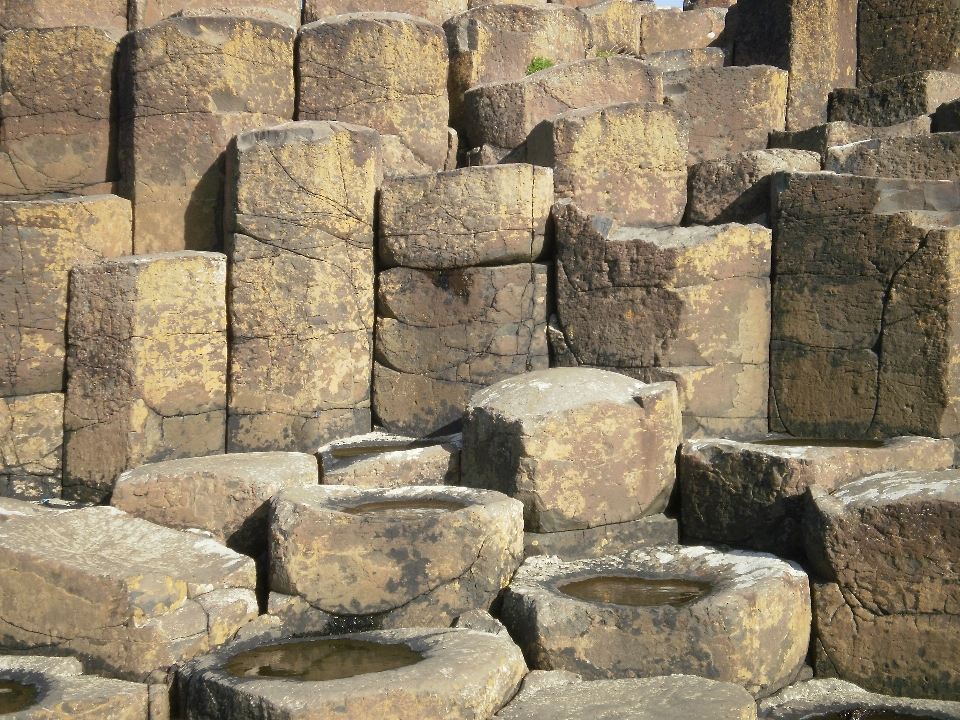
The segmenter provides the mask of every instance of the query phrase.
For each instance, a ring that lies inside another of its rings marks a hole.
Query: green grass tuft
[[[534,57],[531,61],[526,71],[526,75],[530,75],[534,73],[554,66],[554,62],[546,58],[540,57]]]

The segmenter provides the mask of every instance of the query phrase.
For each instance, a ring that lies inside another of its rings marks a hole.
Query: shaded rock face
[[[835,173],[874,177],[891,177],[921,180],[957,180],[960,176],[957,167],[960,154],[960,133],[950,132],[904,138],[887,138],[868,140],[829,149],[825,157],[824,170]]]
[[[214,253],[179,252],[128,258],[76,266],[71,276],[68,330],[67,399],[64,412],[65,440],[64,496],[93,502],[108,498],[115,480],[123,471],[149,462],[223,453],[225,436],[227,347],[225,294],[226,258]]]
[[[942,104],[960,98],[960,75],[948,72],[923,71],[906,74],[899,74],[895,77],[854,88],[839,89],[831,92],[829,104],[829,121],[845,121],[866,126],[886,127],[906,122],[919,116],[932,114]]]
[[[458,616],[472,609],[488,609],[520,564],[523,551],[521,504],[499,493],[447,487],[414,487],[385,490],[337,486],[323,486],[282,491],[272,502],[270,525],[270,591],[300,597],[300,601],[327,615],[362,620],[366,617],[377,628],[428,626],[448,627]]]
[[[459,485],[462,440],[459,434],[429,438],[421,440],[378,431],[337,441],[320,448],[317,452],[321,468],[321,480],[323,484],[389,488],[412,486]]]
[[[587,679],[646,677],[683,673],[740,685],[753,695],[767,695],[791,683],[802,666],[808,649],[810,618],[809,589],[806,575],[796,566],[768,555],[738,552],[724,553],[703,547],[662,546],[658,548],[569,563],[549,557],[527,559],[506,591],[501,617],[534,669],[574,671]],[[572,584],[606,577],[637,581],[666,581],[683,586],[687,593],[682,600],[632,599],[613,596],[602,602],[576,598]]]
[[[589,215],[574,204],[557,204],[554,213],[557,231],[557,326],[550,331],[557,364],[603,367],[651,382],[676,381],[684,417],[684,434],[713,436],[717,433],[753,434],[766,431],[770,232],[761,226],[722,225],[717,227],[646,229],[622,226],[600,215]]]
[[[153,673],[206,651],[228,639],[257,613],[254,562],[211,540],[154,525],[111,508],[101,507],[12,519],[0,524],[0,568],[9,591],[0,596],[0,648],[19,651],[40,648],[79,657],[87,670],[141,682]]]
[[[362,12],[323,19],[305,26],[300,33],[298,45],[298,118],[302,120],[326,120],[354,123],[372,128],[382,134],[385,147],[385,170],[388,175],[416,174],[444,169],[448,148],[447,47],[441,28],[420,18],[398,13],[368,13]]]
[[[187,720],[215,720],[222,715],[265,720],[280,716],[294,720],[335,716],[343,711],[345,699],[358,717],[414,717],[426,720],[490,718],[515,694],[527,669],[519,649],[507,638],[465,629],[415,629],[357,633],[328,639],[309,638],[262,645],[255,640],[235,644],[195,661],[178,676],[182,713]],[[245,650],[285,648],[295,656],[300,645],[335,640],[382,644],[387,652],[394,645],[422,656],[419,662],[388,672],[364,674],[321,682],[303,682],[293,679],[269,677],[235,677],[222,669],[229,660]]]
[[[296,32],[291,27],[257,18],[216,17],[174,17],[127,36],[121,47],[119,100],[121,113],[118,154],[122,178],[119,193],[133,202],[136,219],[134,247],[137,254],[183,250],[216,250],[222,246],[224,150],[237,133],[290,120],[294,112],[293,47]],[[191,87],[191,93],[179,93],[177,87]]]
[[[19,397],[0,398],[0,426],[3,430],[0,436],[0,496],[30,499],[60,497],[62,490],[62,457],[64,397],[62,393],[44,393]]]
[[[77,0],[73,2],[65,3],[58,0],[1,0],[0,5],[0,30],[8,30],[18,28],[62,28],[74,26],[97,26],[123,31],[127,31],[128,0]]]
[[[753,549],[802,560],[806,557],[801,527],[807,487],[815,485],[829,492],[867,475],[898,470],[941,470],[952,466],[954,450],[952,441],[923,438],[897,438],[869,447],[831,443],[827,446],[804,445],[802,440],[772,438],[760,444],[721,440],[699,440],[686,442],[680,456],[678,475],[681,491],[684,540],[716,543]]]
[[[786,148],[812,151],[819,154],[821,158],[825,157],[829,148],[867,140],[925,135],[931,131],[931,119],[927,116],[919,116],[911,120],[885,127],[875,127],[843,121],[830,122],[799,131],[770,132],[769,148]]]
[[[582,529],[634,520],[664,510],[675,480],[674,460],[679,439],[679,411],[675,387],[668,383],[648,385],[618,374],[587,368],[556,368],[502,381],[472,397],[464,425],[462,483],[468,486],[498,490],[523,501],[525,528],[530,532],[546,533]]]
[[[506,377],[548,367],[549,360],[546,339],[548,266],[537,263],[492,267],[474,267],[445,271],[429,271],[398,267],[379,273],[375,361],[373,375],[373,407],[375,419],[388,430],[423,437],[459,422],[473,393]]]
[[[957,186],[951,182],[917,181],[820,174],[788,174],[774,179],[776,244],[771,353],[771,429],[799,436],[830,438],[878,438],[909,434],[948,438],[960,433],[955,405],[952,355],[953,259],[958,238],[951,214],[958,206]]]
[[[229,149],[228,214],[229,308],[231,339],[228,447],[231,452],[282,450],[313,452],[325,442],[370,430],[370,367],[372,355],[374,301],[373,232],[376,189],[382,179],[380,138],[373,130],[343,123],[295,122],[239,135]]]
[[[952,470],[937,472],[899,472],[876,475],[851,483],[832,493],[811,486],[804,529],[808,554],[821,580],[813,585],[818,675],[838,675],[876,692],[948,700],[960,700],[960,678],[955,661],[957,640],[960,636],[960,600],[956,570],[960,549],[958,514],[960,510],[960,473]]]

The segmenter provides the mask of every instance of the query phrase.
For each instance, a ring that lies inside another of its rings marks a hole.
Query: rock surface
[[[462,438],[459,434],[449,436],[428,438],[424,440],[377,431],[336,441],[320,448],[317,452],[321,468],[321,483],[328,485],[346,485],[364,487],[392,488],[410,486],[459,485]]]
[[[77,0],[67,3],[57,0],[5,0],[0,6],[0,30],[29,27],[48,28],[57,28],[75,26],[101,26],[123,31],[127,31],[127,0]]]
[[[658,53],[685,49],[721,46],[731,39],[724,37],[727,10],[720,8],[701,8],[685,11],[664,7],[643,15],[641,22],[641,41],[639,54]]]
[[[543,556],[556,556],[565,561],[569,561],[624,553],[644,546],[673,545],[678,543],[678,521],[661,514],[655,514],[637,520],[604,525],[586,529],[543,533],[524,533],[524,557]]]
[[[370,387],[374,313],[374,221],[376,189],[381,182],[381,140],[373,130],[343,123],[303,121],[240,134],[229,149],[228,200],[229,315],[231,330],[230,384],[228,447],[231,452],[289,450],[314,453],[317,447],[332,440],[370,430]]]
[[[960,703],[955,702],[893,697],[868,692],[854,684],[840,680],[824,678],[811,680],[793,685],[758,703],[758,717],[762,720],[801,720],[818,715],[851,711],[885,711],[899,714],[903,717],[931,716],[943,720],[960,720]]]
[[[960,98],[960,75],[949,72],[924,71],[907,74],[855,88],[846,88],[831,91],[829,105],[829,121],[846,121],[865,126],[890,126],[906,122],[921,116],[933,113],[941,104]]]
[[[0,398],[0,495],[24,499],[55,498],[62,495],[63,416],[64,396],[60,393],[45,393],[18,397]]]
[[[130,30],[138,30],[157,23],[168,17],[189,15],[202,17],[224,15],[242,17],[270,16],[276,14],[283,14],[298,25],[301,15],[300,0],[129,0]]]
[[[922,180],[957,180],[960,176],[957,166],[960,155],[960,133],[950,132],[904,138],[889,138],[868,140],[829,149],[824,159],[824,170],[841,174],[875,177],[891,177]]]
[[[593,49],[598,52],[605,52],[639,54],[642,35],[642,18],[645,14],[656,11],[657,7],[654,2],[645,0],[602,0],[599,2],[579,5],[578,9],[590,22]]]
[[[464,425],[461,483],[467,486],[497,490],[523,501],[525,529],[529,532],[553,532],[575,530],[631,521],[664,510],[675,480],[675,454],[679,443],[680,421],[675,387],[667,383],[648,385],[615,373],[585,368],[557,368],[508,379],[479,392],[471,399]]]
[[[871,127],[843,121],[830,122],[799,131],[770,132],[769,148],[786,148],[813,151],[824,157],[829,148],[867,140],[926,135],[931,130],[931,118],[924,115],[905,122],[885,127]]]

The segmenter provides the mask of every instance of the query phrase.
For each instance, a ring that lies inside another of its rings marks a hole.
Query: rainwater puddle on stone
[[[661,605],[682,606],[694,601],[710,591],[711,587],[709,583],[683,580],[665,580],[630,577],[603,576],[569,583],[559,588],[562,593],[583,601],[606,603],[638,607],[645,607]]]
[[[781,439],[776,439],[762,440],[749,443],[751,444],[790,447],[809,447],[838,448],[845,447],[867,449],[875,449],[883,447],[886,441],[882,440],[830,440],[806,438],[785,438]]]
[[[452,501],[423,499],[425,500],[411,500],[374,502],[343,509],[342,512],[352,515],[395,520],[414,520],[441,515],[448,512],[453,512],[465,508],[468,504]]]
[[[402,668],[419,662],[424,658],[405,644],[389,644],[355,640],[321,640],[272,645],[243,652],[233,657],[225,664],[224,669],[227,673],[237,677],[282,678],[303,681],[329,681]]]
[[[811,717],[804,720],[935,720],[928,716],[917,715],[901,713],[893,710],[856,708]]]
[[[0,680],[0,714],[19,712],[29,707],[35,703],[37,699],[37,690],[35,686],[4,680]]]

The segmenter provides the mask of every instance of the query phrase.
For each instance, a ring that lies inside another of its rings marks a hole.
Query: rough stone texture
[[[265,452],[182,459],[146,465],[122,473],[115,486],[110,505],[130,514],[163,526],[185,530],[194,528],[210,532],[216,540],[239,552],[255,556],[266,549],[269,501],[277,493],[286,488],[317,485],[319,476],[316,458],[302,453]]]
[[[686,202],[686,173],[684,160],[688,148],[687,118],[683,113],[654,103],[622,103],[563,112],[539,124],[527,139],[527,160],[533,164],[554,168],[554,191],[557,198],[572,198],[584,211],[609,215],[624,223],[658,226],[679,224]]]
[[[933,717],[943,720],[960,720],[960,703],[955,702],[894,697],[871,693],[851,683],[836,679],[814,679],[785,688],[772,697],[761,700],[758,704],[758,717],[762,720],[797,720],[834,713],[838,714],[850,711],[885,711],[907,717]]]
[[[774,66],[790,72],[787,106],[786,129],[794,131],[803,130],[827,121],[829,92],[836,88],[856,86],[858,0],[741,0],[737,6],[740,19],[736,36],[735,63],[744,66],[764,64]]]
[[[131,250],[131,211],[129,202],[113,196],[97,196],[86,198],[0,202],[0,321],[0,354],[4,370],[0,378],[0,395],[7,396],[62,392],[64,387],[65,333],[69,272],[74,265],[129,254]]]
[[[790,171],[816,172],[820,170],[821,156],[813,151],[775,149],[750,151],[700,163],[690,168],[689,185],[689,200],[684,223],[694,225],[711,225],[735,222],[746,223],[757,221],[767,224],[770,210],[771,176],[774,172]]]
[[[644,54],[640,59],[661,73],[666,73],[705,67],[719,68],[727,65],[728,55],[727,49],[721,48],[690,48],[684,49]]]
[[[526,559],[506,592],[500,617],[522,649],[532,668],[548,670],[569,670],[589,679],[647,677],[674,674],[689,674],[739,685],[755,696],[769,694],[791,683],[802,667],[807,653],[811,618],[808,578],[798,567],[768,555],[743,552],[720,552],[704,547],[661,546],[654,549],[568,563],[549,557]],[[682,580],[709,583],[710,591],[685,605],[631,606],[581,601],[560,591],[568,583],[603,576]]]
[[[227,348],[225,295],[226,265],[224,256],[211,253],[180,252],[105,261],[76,267],[71,275],[68,329],[67,390],[65,410],[65,498],[98,501],[108,497],[118,476],[126,470],[146,463],[223,453],[225,432]]]
[[[557,64],[584,59],[590,44],[591,30],[589,20],[575,9],[556,4],[532,5],[491,4],[475,8],[448,20],[443,25],[447,38],[450,60],[449,90],[452,125],[460,132],[464,125],[463,93],[481,84],[522,79],[534,57],[542,57]]]
[[[412,486],[459,485],[460,475],[461,435],[455,435],[418,440],[410,437],[393,435],[379,431],[334,442],[317,450],[321,468],[321,483],[328,485],[344,485],[389,488]]]
[[[499,636],[510,637],[505,627],[486,610],[476,609],[467,612],[459,616],[454,622],[452,627],[473,630]]]
[[[933,132],[955,132],[960,131],[960,100],[953,100],[953,101],[942,103],[930,117]]]
[[[680,420],[675,386],[666,383],[650,385],[617,374],[594,369],[556,368],[508,379],[476,394],[471,400],[464,424],[461,483],[466,486],[498,490],[523,501],[525,530],[532,532],[570,531],[635,520],[664,510],[674,485],[676,448],[679,444]]]
[[[801,437],[846,438],[879,438],[910,434],[946,438],[960,433],[953,324],[957,280],[953,267],[960,252],[960,235],[950,214],[960,208],[956,183],[869,178],[824,173],[776,175],[774,181],[775,243],[771,356],[771,429]]]
[[[4,522],[26,516],[35,516],[43,513],[45,508],[32,502],[12,498],[0,495],[0,522]],[[1,662],[3,656],[0,656]]]
[[[931,118],[925,115],[901,123],[885,127],[874,127],[858,125],[852,123],[839,121],[818,125],[805,130],[798,131],[770,132],[769,148],[786,148],[813,151],[825,157],[828,148],[873,139],[882,139],[896,137],[908,137],[928,134],[931,129]]]
[[[899,438],[887,441],[877,448],[830,442],[826,444],[786,438],[771,438],[757,444],[715,439],[686,442],[679,459],[678,479],[680,484],[684,539],[749,548],[801,560],[805,557],[801,523],[805,505],[804,494],[808,486],[815,485],[831,491],[864,476],[896,470],[941,470],[952,466],[954,450],[952,441],[926,438]]]
[[[937,472],[898,472],[872,476],[849,484],[831,494],[812,486],[803,525],[807,551],[822,582],[814,583],[815,645],[818,675],[835,675],[878,693],[960,701],[960,671],[955,660],[960,631],[960,586],[957,561],[960,551],[960,471],[952,470]]]
[[[593,58],[557,65],[516,80],[479,85],[464,94],[464,122],[470,146],[493,145],[507,151],[520,145],[540,122],[570,110],[603,105],[638,101],[660,103],[663,97],[661,80],[657,72],[644,62],[627,56]],[[641,5],[645,3],[626,3],[616,0],[616,4]]]
[[[113,102],[116,52],[122,34],[119,30],[91,27],[63,27],[46,29],[15,29],[4,34],[0,43],[0,68],[5,82],[0,100],[0,196],[33,196],[47,193],[72,192],[87,194],[112,191],[112,183],[119,178],[111,144],[115,142],[116,108]]]
[[[909,73],[926,70],[954,71],[960,68],[960,54],[958,44],[958,33],[960,29],[960,10],[952,4],[929,0],[871,0],[860,7],[858,38],[859,86],[879,82]]]
[[[313,452],[325,442],[370,430],[370,382],[374,313],[374,218],[376,190],[381,181],[381,146],[376,131],[337,122],[296,122],[241,134],[228,150],[228,255],[231,265],[229,284],[231,339],[228,445],[230,451],[283,450]]]
[[[546,340],[548,265],[524,264],[511,266],[470,268],[448,271],[426,271],[396,267],[379,274],[378,303],[373,390],[374,415],[386,430],[420,437],[434,433],[459,421],[471,396],[478,390],[510,376],[548,367],[549,359]]]
[[[472,3],[467,0],[403,0],[399,2],[395,0],[303,0],[303,20],[306,24],[339,15],[363,12],[379,12],[406,13],[426,20],[439,26],[447,20],[468,10]]]
[[[472,609],[488,609],[519,566],[523,555],[522,504],[499,493],[448,487],[417,487],[386,489],[325,486],[284,490],[270,504],[270,591],[297,596],[325,614],[361,620],[367,615],[376,629],[422,626],[448,627],[458,616]],[[362,505],[415,501],[459,503],[463,508],[416,517],[391,517],[350,513],[351,509]]]
[[[960,98],[960,75],[947,72],[926,71],[903,75],[873,84],[835,90],[830,93],[829,108],[829,121],[844,121],[865,126],[883,127],[896,125],[936,111],[941,104]]]
[[[688,165],[750,150],[766,149],[769,132],[785,129],[786,105],[789,73],[772,67],[759,65],[748,67],[703,67],[664,74],[664,102],[666,106],[689,113],[689,146]]]
[[[59,0],[0,0],[0,30],[8,30],[16,28],[59,28],[75,26],[96,26],[127,31],[127,0],[73,0],[66,2]]]
[[[301,0],[129,0],[129,29],[138,30],[157,23],[169,17],[189,15],[196,16],[227,14],[234,17],[246,17],[275,15],[278,11],[298,24],[301,17]]]
[[[62,457],[64,396],[60,393],[47,393],[0,399],[0,496],[20,498],[59,498],[62,491]]]
[[[770,231],[759,226],[725,225],[714,227],[648,229],[620,226],[604,217],[587,215],[572,204],[555,206],[557,233],[557,289],[558,323],[551,339],[567,351],[555,364],[597,366],[634,376],[647,382],[675,381],[679,388],[686,437],[703,432],[715,438],[717,432],[753,433],[766,430],[769,324]]]
[[[505,720],[656,720],[687,720],[693,716],[701,720],[754,720],[756,716],[756,704],[752,696],[739,686],[685,675],[640,679],[602,680],[585,683],[572,683],[558,687],[548,687],[535,692],[523,691],[496,716]]]
[[[678,544],[678,523],[676,519],[657,514],[632,521],[603,525],[587,529],[545,533],[524,533],[524,557],[545,555],[557,556],[566,561],[620,554],[644,546]]]
[[[81,676],[82,668],[74,658],[48,658],[36,656],[0,657],[0,681],[10,681],[34,686],[38,691],[37,701],[26,709],[3,715],[10,720],[45,720],[50,717],[65,720],[95,718],[99,720],[149,720],[148,686],[142,684],[90,676]]]
[[[581,5],[580,10],[590,23],[593,49],[598,52],[609,52],[639,54],[641,49],[641,24],[643,15],[657,10],[656,3],[643,0],[632,2],[628,0],[603,0],[586,6]]]
[[[0,524],[0,569],[11,592],[0,594],[0,648],[11,650],[37,649],[80,657],[86,670],[143,682],[152,672],[183,661],[226,640],[257,613],[254,562],[209,539],[161,527],[110,508],[98,507],[17,519]]]
[[[660,8],[654,11],[644,14],[641,21],[641,41],[638,54],[656,53],[693,48],[719,47],[729,42],[730,38],[724,37],[725,22],[727,10],[719,8],[707,8],[683,11],[677,8]]]
[[[499,265],[537,261],[543,253],[548,218],[553,204],[553,172],[549,169],[523,164],[510,164],[500,166],[474,167],[433,174],[396,178],[385,181],[379,193],[378,267],[386,268],[399,266],[432,270],[442,270],[477,265]]]
[[[862,176],[907,178],[921,180],[955,180],[960,178],[960,133],[953,132],[901,138],[867,140],[844,146],[831,148],[824,158],[824,171]]]
[[[296,32],[287,25],[257,19],[216,16],[171,18],[128,36],[121,46],[120,79],[121,120],[118,153],[122,177],[120,194],[133,200],[136,221],[134,247],[138,254],[186,249],[201,250],[219,249],[222,239],[223,154],[233,136],[250,129],[274,125],[294,117],[293,46]],[[179,91],[189,86],[189,94]]]
[[[317,683],[275,678],[237,678],[222,671],[221,666],[237,652],[259,646],[256,640],[236,644],[195,661],[180,676],[179,684],[182,709],[186,720],[218,720],[224,716],[254,720],[269,720],[278,716],[293,720],[336,717],[344,712],[345,703],[351,716],[362,718],[448,718],[452,720],[481,720],[489,718],[514,695],[527,669],[519,649],[508,638],[462,629],[411,629],[356,633],[341,638],[352,640],[406,645],[424,656],[420,662],[397,670]],[[317,639],[284,640],[284,642],[311,642]]]
[[[373,128],[385,136],[385,146],[394,149],[385,156],[386,174],[409,174],[442,170],[445,164],[448,143],[447,52],[444,34],[440,27],[421,18],[403,14],[361,12],[332,17],[309,24],[301,30],[298,45],[298,117],[302,120],[326,120],[348,122]]]

